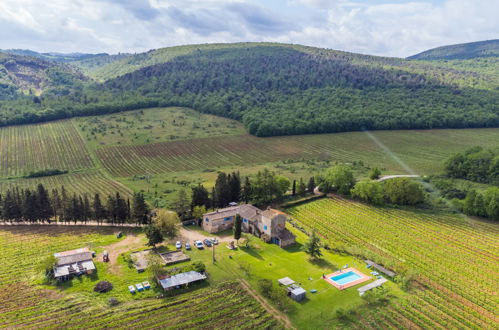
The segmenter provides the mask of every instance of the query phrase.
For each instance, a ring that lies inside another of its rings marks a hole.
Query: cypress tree
[[[116,192],[116,205],[115,203],[116,211],[116,217],[119,223],[123,223],[126,221],[127,217],[127,205],[124,199],[120,196],[119,192]]]
[[[236,216],[234,224],[234,239],[238,242],[241,237],[242,229],[242,219],[240,215],[238,214],[236,214]]]
[[[72,221],[71,220],[72,209],[71,206],[71,200],[67,194],[67,193],[64,186],[62,186],[61,188],[61,192],[62,212],[62,220],[66,222]]]
[[[297,191],[298,195],[302,196],[306,194],[307,187],[306,186],[302,178],[300,178]]]
[[[203,185],[199,184],[198,185],[198,186],[192,188],[191,199],[191,209],[192,211],[195,206],[202,206],[209,207],[209,194],[207,190]]]
[[[105,218],[106,214],[105,210],[102,204],[99,193],[95,193],[92,206],[93,212],[93,216],[95,220],[99,223],[101,223],[104,218]]]
[[[55,221],[57,221],[60,217],[62,213],[61,207],[62,209],[62,204],[60,196],[58,190],[54,188],[52,191],[51,200],[51,204]]]
[[[22,217],[23,217],[25,221],[34,222],[38,220],[39,216],[38,212],[39,208],[37,204],[37,198],[35,193],[30,191],[28,188],[27,190],[23,191],[22,213]]]
[[[292,185],[292,196],[295,196],[296,194],[296,180],[293,180]]]
[[[116,209],[116,201],[114,197],[110,194],[107,199],[106,205],[107,211],[108,220],[111,220],[111,223],[115,224],[117,216]]]
[[[249,203],[252,197],[252,186],[249,177],[245,177],[245,182],[242,189],[241,198],[245,203]]]
[[[149,208],[145,201],[144,195],[141,193],[134,193],[133,197],[132,212],[131,216],[132,220],[138,224],[145,224],[150,223],[148,213],[149,215]]]
[[[238,202],[240,201],[241,189],[241,182],[239,172],[233,172],[231,176],[229,178],[229,183],[228,181],[230,192],[230,202]]]
[[[14,221],[12,220],[18,221],[20,218],[21,212],[20,205],[18,204],[13,191],[9,190],[8,190],[3,201],[3,216],[5,220]]]
[[[51,206],[50,199],[48,192],[44,187],[42,184],[38,184],[37,189],[37,195],[36,193],[38,212],[38,219],[39,219],[43,222],[49,220],[53,215],[53,210]]]
[[[313,193],[315,188],[315,181],[314,177],[310,177],[308,184],[308,185],[307,189],[309,193]]]
[[[231,196],[230,195],[231,193],[229,183],[229,179],[226,173],[222,172],[221,171],[218,175],[215,185],[215,189],[216,203],[215,207],[219,207],[219,208],[227,206],[231,201],[230,200]]]
[[[83,219],[85,223],[90,219],[92,213],[90,205],[90,202],[87,194],[85,194],[83,200]]]

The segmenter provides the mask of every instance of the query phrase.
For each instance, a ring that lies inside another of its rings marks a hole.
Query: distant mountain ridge
[[[486,127],[499,126],[499,78],[496,70],[498,62],[488,60],[477,67],[475,60],[443,61],[418,61],[366,55],[299,45],[272,43],[236,43],[192,45],[163,48],[139,54],[99,55],[72,62],[53,62],[56,66],[66,65],[76,71],[86,73],[85,80],[72,80],[44,90],[35,103],[21,95],[13,100],[0,102],[0,125],[45,121],[84,115],[96,115],[135,109],[168,106],[190,107],[198,111],[240,120],[251,134],[259,136],[323,133],[362,130]],[[33,60],[37,58],[22,57]]]
[[[24,94],[31,95],[39,95],[51,89],[54,94],[67,94],[70,89],[74,89],[75,85],[82,83],[88,79],[76,67],[62,63],[46,60],[38,57],[12,54],[0,53],[0,101],[5,100],[14,99]]]
[[[495,40],[490,40],[467,43],[453,45],[443,46],[428,50],[412,56],[408,57],[409,60],[461,60],[485,57],[499,57],[499,39],[493,39]]]

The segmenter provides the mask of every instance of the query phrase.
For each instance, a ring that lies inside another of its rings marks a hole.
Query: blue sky
[[[499,0],[415,0],[411,1],[377,0],[114,0],[0,0],[0,48],[20,48],[41,51],[72,52],[140,52],[160,47],[196,43],[254,41],[270,41],[300,44],[377,55],[405,57],[424,50],[442,45],[499,38]]]

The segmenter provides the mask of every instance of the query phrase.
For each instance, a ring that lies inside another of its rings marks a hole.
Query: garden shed
[[[306,291],[302,288],[296,285],[292,285],[288,287],[288,295],[294,300],[298,302],[304,300],[306,297]]]
[[[287,286],[291,285],[295,283],[295,281],[288,277],[285,277],[280,279],[279,278],[278,282],[280,285]]]

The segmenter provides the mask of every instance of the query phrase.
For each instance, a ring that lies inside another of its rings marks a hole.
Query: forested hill
[[[447,60],[470,59],[484,57],[499,57],[499,39],[494,40],[490,40],[445,46],[444,46],[431,49],[415,55],[408,57],[408,59],[415,60]]]
[[[9,54],[0,52],[0,101],[15,99],[24,94],[33,95],[37,95],[49,90],[55,95],[61,95],[66,94],[75,89],[76,85],[83,83],[87,78],[80,72],[75,67],[60,63],[56,63],[44,60],[38,57]]]
[[[118,69],[117,63],[122,63],[122,72],[129,72],[100,83],[87,83],[84,88],[74,88],[64,96],[44,93],[36,105],[28,98],[20,98],[14,101],[0,103],[0,124],[13,124],[56,119],[78,115],[101,114],[144,107],[167,106],[187,106],[203,112],[241,120],[251,134],[262,136],[335,132],[368,129],[396,129],[499,126],[499,92],[495,78],[489,74],[440,66],[426,62],[363,55],[295,45],[265,44],[242,44],[202,45],[179,47],[130,56],[109,64]],[[138,69],[130,69],[134,64]]]

